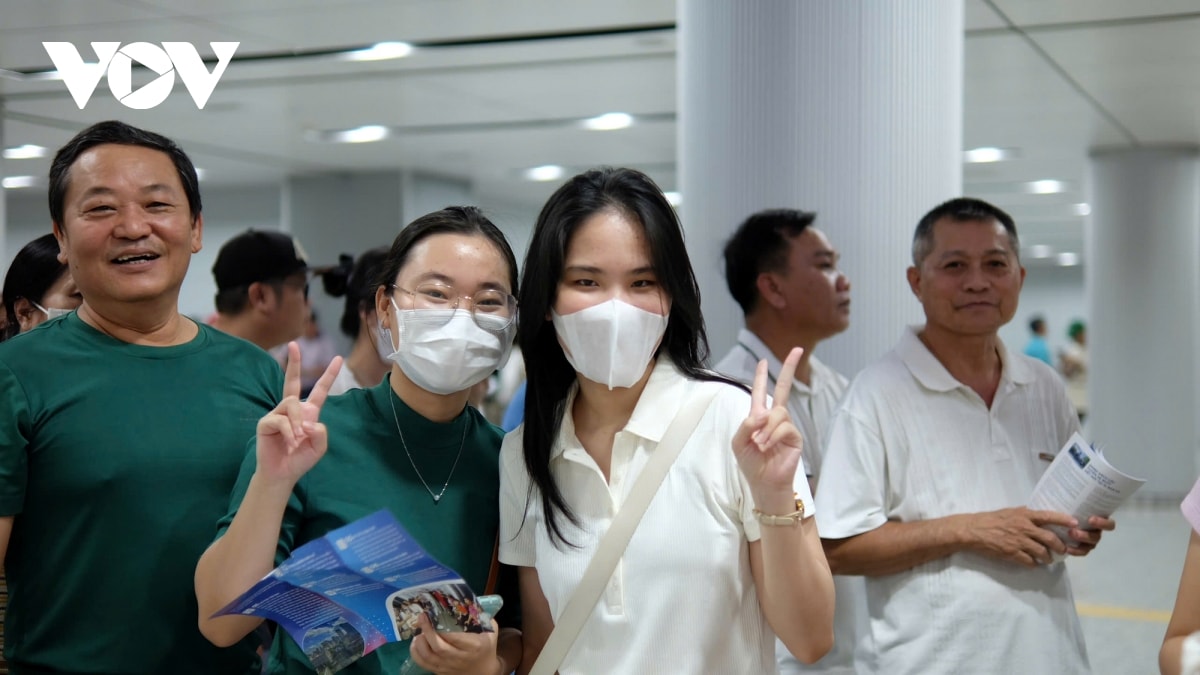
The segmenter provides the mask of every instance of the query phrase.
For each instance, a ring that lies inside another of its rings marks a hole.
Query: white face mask
[[[462,391],[483,380],[508,360],[516,330],[516,321],[503,326],[504,319],[481,314],[477,319],[486,325],[493,326],[492,330],[483,329],[466,309],[438,310],[424,309],[400,310],[393,301],[392,308],[398,331],[398,342],[385,358],[399,365],[402,372],[415,384],[432,393],[446,395]],[[387,341],[391,343],[390,331],[383,329],[380,334],[387,333]]]
[[[31,303],[38,309],[47,315],[47,320],[52,319],[69,314],[75,310],[71,309],[55,308],[53,307],[47,308],[35,302]]]
[[[610,390],[616,387],[630,387],[640,380],[654,355],[668,324],[668,317],[643,310],[615,299],[564,316],[552,311],[552,320],[560,340],[565,348],[565,356],[578,373],[591,380],[607,385]]]

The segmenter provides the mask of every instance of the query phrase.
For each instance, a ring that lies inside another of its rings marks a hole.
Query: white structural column
[[[1180,496],[1188,491],[1196,477],[1198,440],[1197,350],[1200,280],[1200,149],[1188,147],[1095,152],[1091,157],[1088,188],[1091,213],[1085,240],[1085,277],[1091,323],[1087,328],[1089,365],[1087,435],[1106,450],[1116,466],[1149,481],[1142,491],[1158,496]]]
[[[729,2],[722,0],[679,0],[679,159],[681,212],[703,296],[703,307],[714,355],[718,358],[732,345],[743,316],[725,286],[721,253],[726,238],[749,213],[766,208],[784,207],[818,211],[817,225],[843,254],[842,266],[852,281],[852,317],[849,331],[821,347],[820,357],[850,375],[894,345],[904,325],[923,318],[905,280],[913,229],[924,212],[961,191],[963,16],[961,3],[942,0],[814,0],[775,2]]]

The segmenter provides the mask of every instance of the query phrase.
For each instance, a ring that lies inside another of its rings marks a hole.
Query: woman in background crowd
[[[71,277],[68,266],[58,260],[59,246],[53,234],[46,234],[31,241],[17,253],[6,275],[2,293],[7,324],[0,336],[1,341],[32,329],[47,320],[74,311],[82,302],[82,298]]]
[[[337,395],[353,389],[376,386],[388,371],[387,355],[393,350],[387,340],[382,338],[379,319],[375,306],[375,294],[388,252],[388,247],[377,247],[364,252],[354,263],[343,288],[325,288],[336,297],[345,294],[345,306],[340,322],[341,332],[353,340],[351,350],[330,389],[329,395]]]

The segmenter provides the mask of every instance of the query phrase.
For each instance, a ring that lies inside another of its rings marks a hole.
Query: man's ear
[[[203,222],[203,218],[202,214],[198,214],[192,226],[191,241],[191,252],[194,254],[199,252],[202,248]]]
[[[777,278],[775,274],[770,272],[761,272],[756,279],[756,288],[766,304],[776,309],[784,309],[787,304],[787,300],[782,292]]]
[[[906,277],[912,292],[918,299],[921,297],[920,290],[920,272],[918,268],[914,266],[909,266],[906,271]]]
[[[52,221],[52,231],[59,245],[59,252],[57,255],[57,260],[63,264],[68,264],[67,254],[66,253],[65,231],[58,222]]]
[[[247,288],[248,306],[257,309],[269,309],[274,307],[274,290],[269,284],[262,282],[253,282]]]

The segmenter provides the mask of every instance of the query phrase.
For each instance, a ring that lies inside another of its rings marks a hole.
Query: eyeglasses
[[[420,284],[411,290],[398,286],[393,286],[393,290],[399,290],[409,295],[412,309],[448,310],[445,321],[449,322],[452,316],[452,311],[458,308],[462,299],[469,300],[472,317],[479,326],[488,330],[503,330],[512,324],[517,314],[517,302],[515,296],[498,289],[482,289],[468,296],[459,293],[451,286],[433,282]]]

